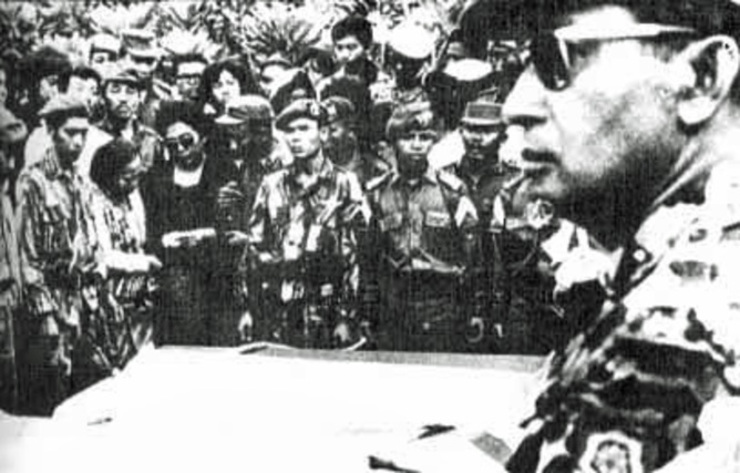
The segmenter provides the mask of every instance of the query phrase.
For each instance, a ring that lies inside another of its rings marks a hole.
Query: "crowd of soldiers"
[[[740,242],[738,134],[740,127],[740,6],[732,0],[620,0],[554,1],[473,1],[440,53],[421,24],[400,24],[383,45],[383,62],[373,55],[374,29],[365,17],[347,16],[332,25],[330,51],[316,49],[298,64],[276,53],[255,65],[241,55],[212,62],[190,55],[173,59],[169,80],[150,34],[130,30],[122,37],[93,37],[86,66],[72,66],[63,54],[45,47],[0,67],[4,108],[0,109],[2,227],[0,285],[4,399],[14,399],[22,412],[49,413],[63,397],[124,368],[140,349],[153,343],[232,345],[255,341],[279,342],[293,347],[482,352],[552,352],[534,409],[522,424],[527,434],[506,462],[512,472],[737,471],[739,449],[733,421],[740,415],[740,295]],[[471,39],[495,33],[526,38],[526,65],[512,84],[494,64],[467,50]],[[169,83],[172,97],[159,96]]]
[[[373,27],[363,16],[346,16],[331,27],[332,49],[318,50],[302,64],[293,64],[278,53],[261,62],[258,70],[249,58],[237,53],[212,62],[194,53],[164,57],[153,33],[129,28],[119,37],[103,33],[87,39],[90,50],[82,62],[49,45],[34,48],[24,56],[0,64],[5,104],[2,109],[2,272],[3,348],[8,354],[2,380],[4,407],[47,415],[64,397],[124,368],[140,349],[152,343],[227,346],[264,340],[296,347],[497,353],[544,353],[556,344],[563,328],[552,298],[555,283],[547,271],[549,259],[538,243],[562,228],[542,202],[533,207],[517,203],[507,183],[518,176],[518,169],[498,156],[505,135],[500,102],[502,85],[491,63],[472,57],[462,40],[452,37],[437,68],[428,72],[435,45],[432,33],[420,24],[401,24],[388,41],[383,68],[372,59]],[[166,62],[173,66],[169,74],[160,66]]]

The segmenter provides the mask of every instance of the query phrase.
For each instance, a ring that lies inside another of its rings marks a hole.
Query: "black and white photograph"
[[[260,472],[381,473],[740,473],[740,0],[0,0],[0,473]]]

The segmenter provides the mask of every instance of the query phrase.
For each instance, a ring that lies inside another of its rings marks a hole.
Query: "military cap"
[[[158,57],[160,54],[159,48],[156,46],[155,41],[156,37],[152,32],[142,29],[134,28],[130,28],[122,31],[122,39],[123,47],[129,55],[137,57]]]
[[[145,85],[135,70],[127,67],[122,63],[117,63],[109,64],[105,69],[103,73],[103,81],[105,85],[112,82],[130,84],[140,89],[142,89]]]
[[[391,32],[388,44],[394,51],[403,56],[412,59],[421,60],[427,58],[433,53],[435,45],[435,35],[426,28],[420,25],[406,22],[398,25]]]
[[[502,108],[501,104],[480,100],[476,100],[468,103],[461,119],[461,124],[466,125],[495,125],[503,123],[502,114]]]
[[[84,100],[73,94],[61,94],[51,98],[39,112],[38,115],[42,117],[48,116],[53,114],[84,110],[87,114],[87,105]]]
[[[340,20],[333,25],[331,32],[332,41],[336,42],[348,36],[355,36],[365,49],[369,48],[373,41],[373,32],[371,23],[365,18],[358,16],[349,16]]]
[[[326,124],[338,121],[349,120],[354,121],[356,118],[356,109],[352,102],[347,98],[334,95],[336,96],[331,96],[322,101],[321,104],[325,111],[326,115]]]
[[[0,105],[0,143],[6,143],[4,144],[15,143],[21,141],[27,136],[27,128],[24,122],[18,118],[10,111]]]
[[[113,35],[102,33],[93,36],[90,41],[90,51],[101,51],[119,54],[121,49],[121,41]]]
[[[411,130],[426,129],[436,129],[436,121],[431,105],[428,101],[405,104],[400,106],[394,110],[386,126],[386,134],[390,140],[394,140],[403,133]]]
[[[235,97],[226,103],[226,110],[224,114],[215,119],[215,123],[219,125],[232,125],[244,123],[249,120],[272,120],[273,112],[270,103],[267,99],[259,95],[252,94]]]
[[[275,124],[278,129],[284,129],[294,120],[300,118],[307,118],[320,122],[318,123],[324,125],[326,114],[319,102],[313,99],[298,99],[289,104],[280,114],[277,118]]]

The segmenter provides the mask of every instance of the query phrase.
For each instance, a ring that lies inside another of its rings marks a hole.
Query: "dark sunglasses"
[[[555,91],[563,90],[570,85],[572,78],[572,67],[569,46],[579,43],[636,39],[645,39],[671,36],[696,34],[696,30],[686,27],[645,23],[639,24],[621,25],[611,28],[601,28],[597,31],[592,29],[586,29],[573,26],[566,27],[538,35],[532,39],[529,47],[530,55],[529,59],[539,79],[547,89]]]
[[[195,136],[189,133],[185,133],[175,138],[168,138],[165,142],[165,146],[170,153],[177,153],[181,149],[186,151],[192,149],[196,142]]]

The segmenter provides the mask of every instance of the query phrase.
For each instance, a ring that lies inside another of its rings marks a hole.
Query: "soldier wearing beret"
[[[357,129],[358,125],[358,119],[355,107],[349,99],[339,96],[332,96],[322,101],[322,105],[326,111],[327,127],[326,139],[323,144],[326,155],[335,164],[343,169],[354,173],[363,187],[370,180],[391,171],[391,165],[369,151],[361,151]]]
[[[482,23],[501,34],[504,25],[520,25],[531,39],[529,62],[502,107],[504,119],[522,131],[520,156],[524,179],[518,192],[525,198],[550,200],[559,215],[585,227],[590,241],[576,248],[555,271],[560,285],[576,290],[581,282],[598,280],[603,288],[602,301],[588,314],[563,313],[565,319],[579,325],[578,333],[551,359],[535,408],[525,425],[529,433],[508,462],[510,472],[636,471],[731,471],[739,468],[737,422],[739,412],[740,294],[737,289],[740,267],[738,195],[740,176],[736,139],[740,126],[738,98],[740,6],[728,0],[690,0],[643,2],[605,0],[578,2],[527,2],[482,2],[466,13],[462,29],[477,30]]]
[[[18,187],[22,272],[25,290],[25,316],[19,325],[22,333],[20,351],[23,393],[21,403],[28,412],[39,414],[50,414],[53,409],[69,393],[71,368],[70,355],[73,340],[79,329],[79,315],[82,305],[79,290],[79,281],[73,272],[72,255],[78,236],[78,225],[82,208],[80,193],[82,181],[74,166],[84,146],[89,125],[87,106],[81,99],[67,95],[60,95],[50,100],[40,113],[49,128],[53,144],[47,151],[43,160],[25,169],[20,175]]]
[[[374,225],[377,230],[376,257],[369,260],[378,262],[377,266],[366,270],[369,278],[376,277],[379,290],[381,315],[377,328],[379,349],[426,351],[448,351],[460,349],[462,337],[458,306],[459,288],[469,262],[473,231],[478,221],[476,209],[468,197],[465,184],[452,174],[430,170],[426,157],[437,136],[434,116],[429,103],[422,102],[398,107],[388,123],[387,133],[397,155],[398,170],[368,183],[367,187],[371,197]]]
[[[298,346],[315,347],[333,347],[350,342],[355,324],[358,275],[355,229],[369,219],[369,210],[356,176],[338,168],[323,154],[320,137],[326,132],[325,113],[318,102],[306,98],[292,103],[277,117],[276,126],[283,131],[294,162],[286,168],[265,177],[257,193],[249,228],[249,246],[248,257],[252,267],[262,279],[260,298],[261,320],[269,326],[267,337]]]

